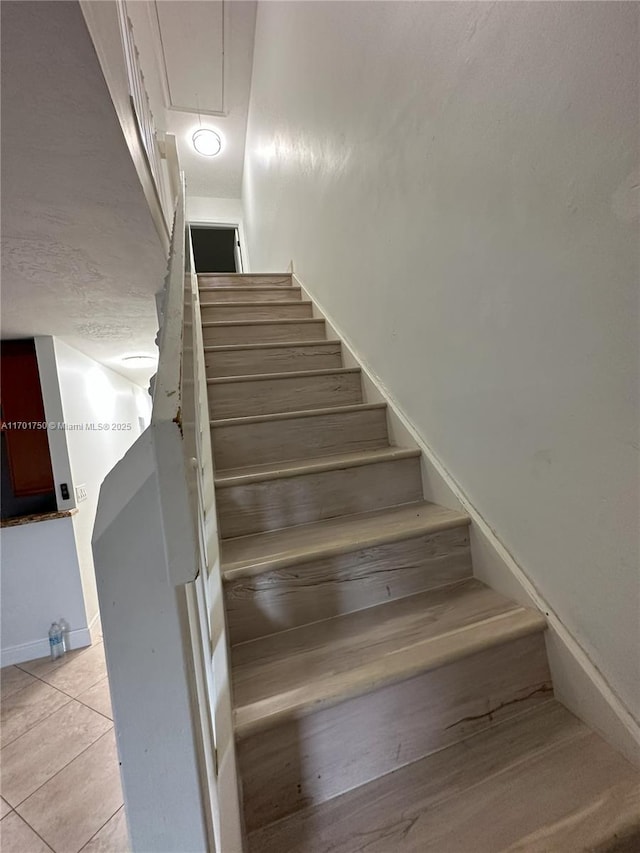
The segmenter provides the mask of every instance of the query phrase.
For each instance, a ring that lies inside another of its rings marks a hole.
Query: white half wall
[[[71,627],[70,638],[72,648],[90,644],[72,517],[63,517],[41,522],[3,528],[0,532],[2,564],[1,599],[1,667],[45,656],[49,654],[48,631],[52,621],[65,618]]]
[[[98,615],[98,604],[91,541],[100,487],[106,475],[121,458],[149,423],[151,402],[147,391],[60,340],[54,339],[55,353],[64,421],[69,426],[81,425],[82,429],[69,428],[65,431],[72,475],[72,490],[84,485],[87,499],[81,502],[76,499],[78,512],[72,517],[89,625]]]
[[[638,3],[337,3],[271,2],[259,4],[243,189],[244,224],[253,271],[294,269],[384,386],[475,509],[636,720],[640,718],[639,448],[638,253]]]

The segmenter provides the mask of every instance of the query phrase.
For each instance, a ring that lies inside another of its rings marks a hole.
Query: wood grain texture
[[[225,538],[236,537],[298,525],[303,525],[329,518],[364,512],[423,499],[419,458],[415,456],[404,458],[400,457],[348,467],[343,463],[331,469],[251,483],[225,486],[217,489],[217,505],[221,536]],[[380,454],[385,451],[371,451],[369,455]]]
[[[496,643],[544,628],[545,622],[538,613],[526,610],[496,593],[477,580],[471,578],[446,587],[419,593],[374,607],[348,613],[330,620],[323,620],[236,646],[232,653],[236,730],[240,737],[283,720],[296,718],[356,695],[446,664],[464,655],[473,654]]]
[[[340,341],[313,341],[277,344],[222,348],[207,348],[205,352],[206,378],[212,378],[225,376],[258,374],[321,369],[342,368],[342,354]]]
[[[259,320],[271,320],[305,318],[312,318],[312,307],[310,302],[304,301],[289,301],[285,302],[242,303],[201,304],[201,313],[203,322],[214,321],[229,321],[242,320],[248,322]]]
[[[221,568],[225,581],[257,576],[268,571],[275,571],[308,562],[332,557],[424,535],[469,525],[471,519],[464,513],[451,510],[426,501],[405,506],[387,508],[354,516],[331,519],[321,522],[266,533],[226,540],[220,543]]]
[[[200,292],[210,288],[233,287],[241,286],[246,287],[256,286],[263,287],[267,286],[272,287],[292,287],[292,277],[290,273],[276,274],[259,274],[251,273],[229,274],[225,273],[219,274],[205,273],[197,275]]]
[[[243,782],[245,814],[248,831],[256,829],[302,808],[320,803],[365,783],[548,700],[552,694],[543,635],[535,634],[485,650],[419,676],[346,701],[295,721],[283,723],[239,742],[238,753]]]
[[[498,853],[576,853],[586,851],[612,851],[632,838],[639,824],[638,782],[629,766],[561,705],[552,700],[377,780],[252,834],[248,840],[251,853],[412,853]],[[626,853],[639,849],[628,845]]]
[[[214,421],[212,438],[217,469],[228,468],[299,459],[313,459],[321,456],[384,448],[389,446],[386,417],[386,405],[382,404],[357,404],[350,407],[339,407],[321,410],[316,414],[311,410],[286,417],[268,418],[243,423],[241,418],[232,422]]]
[[[224,587],[228,627],[232,643],[238,643],[319,620],[330,618],[457,582],[471,576],[472,571],[468,529],[466,525],[461,527],[340,554],[247,578],[228,582]]]
[[[320,340],[326,340],[325,321],[321,319],[309,319],[305,320],[271,321],[237,322],[233,321],[226,323],[203,323],[203,341],[205,346],[213,345],[252,344],[275,341]]]
[[[231,377],[208,381],[208,391],[210,414],[215,419],[239,417],[326,407],[332,405],[349,405],[362,403],[361,373],[359,369],[340,369],[325,371],[310,371],[272,375],[268,374],[242,379]]]
[[[205,289],[200,289],[200,306],[233,302],[247,302],[262,303],[281,302],[301,299],[301,287],[274,287],[256,285],[252,286],[234,286]]]

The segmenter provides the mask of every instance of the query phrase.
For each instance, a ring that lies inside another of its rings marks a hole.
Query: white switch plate
[[[82,484],[75,487],[76,500],[78,504],[79,503],[85,501],[88,497],[86,485]]]

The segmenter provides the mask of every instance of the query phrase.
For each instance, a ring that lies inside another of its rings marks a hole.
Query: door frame
[[[234,229],[236,233],[236,244],[234,248],[234,252],[236,260],[236,266],[241,268],[236,270],[236,274],[240,274],[249,272],[248,260],[242,222],[222,221],[207,221],[189,220],[188,224],[189,228],[208,229]]]

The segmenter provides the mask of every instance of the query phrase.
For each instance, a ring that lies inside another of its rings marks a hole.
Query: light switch
[[[88,497],[86,485],[82,484],[75,487],[76,499],[77,503],[85,501]]]

